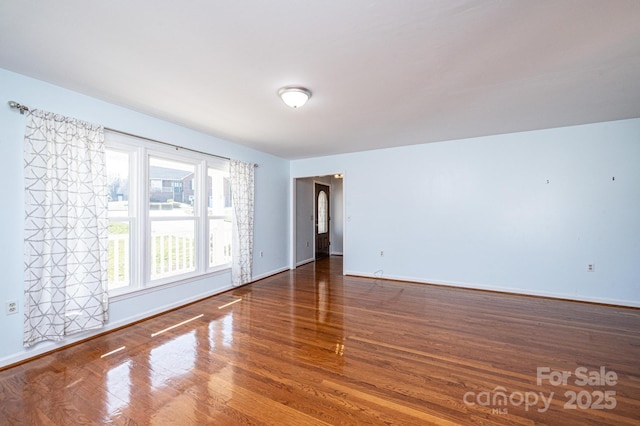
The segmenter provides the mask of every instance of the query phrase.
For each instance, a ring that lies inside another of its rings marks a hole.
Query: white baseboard
[[[345,271],[343,275],[358,276],[377,279],[385,279],[418,283],[425,284],[429,284],[459,288],[481,290],[549,298],[601,304],[640,308],[640,302],[616,299],[602,298],[580,295],[561,293],[544,292],[526,289],[511,287],[490,286],[480,284],[435,280],[395,275],[385,275],[355,271]]]
[[[315,261],[315,258],[310,258],[296,263],[296,267],[298,267],[311,262]]]
[[[256,281],[284,272],[290,270],[290,268],[288,267],[283,267],[260,275],[254,276],[249,284]]]

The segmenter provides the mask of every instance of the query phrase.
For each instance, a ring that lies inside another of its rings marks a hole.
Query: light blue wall
[[[0,250],[0,307],[0,330],[2,343],[0,347],[0,367],[57,347],[55,344],[43,343],[27,351],[22,347],[23,237],[23,163],[22,144],[26,118],[7,106],[7,101],[14,100],[30,107],[52,111],[120,130],[184,146],[190,148],[260,164],[255,177],[255,231],[254,274],[257,278],[288,269],[289,231],[289,161],[230,143],[168,122],[160,120],[36,80],[0,69],[0,181],[2,185],[2,206],[0,210],[0,222],[2,226]],[[216,276],[166,288],[146,294],[110,302],[110,319],[107,330],[144,317],[226,289],[230,284],[230,274],[226,272]],[[19,299],[20,314],[8,316],[4,315],[4,301]],[[91,334],[81,334],[62,343],[66,343]],[[262,258],[256,255],[261,251],[265,252]]]
[[[291,177],[320,175],[344,170],[345,230],[344,251],[345,273],[384,277],[486,289],[491,289],[634,306],[640,305],[640,119],[628,120],[445,142],[291,161]],[[595,272],[587,272],[588,263],[595,263]]]
[[[314,182],[310,177],[305,179],[298,179],[295,181],[296,189],[296,250],[296,265],[298,265],[312,261],[315,257],[314,244],[314,227],[315,223],[314,218]]]

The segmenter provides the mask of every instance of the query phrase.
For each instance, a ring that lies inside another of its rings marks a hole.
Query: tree
[[[119,176],[111,177],[108,183],[108,195],[111,201],[118,201],[120,196],[122,196],[122,200],[128,200],[128,180],[123,179]]]

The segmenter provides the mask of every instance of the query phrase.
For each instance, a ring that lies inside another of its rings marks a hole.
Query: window
[[[328,232],[328,210],[327,212],[328,200],[327,195],[325,191],[320,191],[317,202],[318,204],[318,234],[323,234]]]
[[[230,267],[231,255],[231,210],[229,192],[228,160],[182,150],[178,153],[173,149],[132,137],[106,131],[109,219],[109,256],[108,279],[110,294],[117,295],[201,275]]]
[[[108,190],[108,215],[109,219],[108,238],[108,281],[110,290],[130,286],[131,282],[130,234],[131,224],[134,219],[133,210],[129,203],[129,177],[132,153],[118,150],[108,149],[106,153],[107,180]]]
[[[214,267],[227,264],[231,262],[231,240],[232,236],[231,219],[231,210],[230,201],[227,197],[230,192],[229,187],[230,183],[228,173],[209,167],[207,179],[208,191],[207,210],[209,225],[209,266]]]
[[[172,160],[161,156],[150,156],[148,161],[150,183],[160,178],[164,184],[162,192],[150,191],[148,208],[149,214],[150,237],[148,241],[150,255],[147,260],[151,279],[155,280],[195,271],[197,264],[195,257],[196,253],[196,232],[199,227],[197,211],[194,204],[185,199],[182,189],[182,180],[195,175],[198,164]]]

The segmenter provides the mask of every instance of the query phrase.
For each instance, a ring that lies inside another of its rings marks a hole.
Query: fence
[[[108,256],[109,260],[108,269],[108,281],[110,289],[117,288],[129,285],[129,279],[130,275],[129,270],[129,234],[116,234],[108,236]]]
[[[193,237],[168,234],[162,234],[160,235],[152,235],[151,240],[151,279],[155,279],[163,277],[191,271],[195,270],[195,241]]]
[[[194,237],[171,234],[154,234],[151,238],[151,269],[150,274],[152,279],[156,279],[188,272],[195,270],[196,261],[195,256],[195,241]],[[109,257],[108,276],[109,288],[113,289],[129,285],[130,274],[129,235],[124,234],[109,235],[108,247]],[[226,229],[212,229],[212,235],[209,241],[209,266],[223,265],[231,262],[231,231]]]

